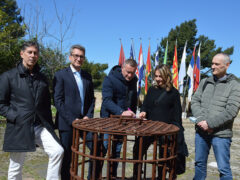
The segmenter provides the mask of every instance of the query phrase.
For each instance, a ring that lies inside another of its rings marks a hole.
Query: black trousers
[[[154,137],[150,136],[145,136],[143,137],[142,150],[141,159],[143,159],[144,154],[145,156],[147,155],[147,151],[150,146],[154,141]],[[135,141],[135,143],[133,149],[133,158],[134,160],[139,159],[139,143],[140,137],[137,137]],[[140,164],[136,163],[134,164],[133,175],[134,179],[136,179],[138,174],[138,165]],[[162,157],[163,155],[163,149],[161,148],[162,140],[163,139],[159,139],[158,141],[160,149],[159,150],[159,157]],[[158,167],[158,178],[161,178],[162,176],[162,167]],[[142,163],[141,165],[141,171],[142,169]]]
[[[61,174],[61,179],[64,180],[69,180],[70,178],[70,170],[71,156],[72,152],[71,154],[72,137],[72,131],[59,131],[60,139],[62,145],[64,149],[64,155],[62,163]]]
[[[72,130],[68,131],[59,131],[60,139],[62,145],[64,149],[64,155],[62,163],[61,174],[61,179],[64,180],[69,180],[70,178],[70,169],[72,154],[71,148],[72,144],[72,140],[73,134]],[[85,143],[91,152],[92,155],[92,133],[87,133],[86,140],[90,142]],[[92,162],[90,162],[88,175],[88,179],[90,179],[90,174],[92,171]],[[80,133],[81,138],[82,137],[82,133]]]

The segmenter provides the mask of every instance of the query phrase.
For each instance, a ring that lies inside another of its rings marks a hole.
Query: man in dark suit
[[[53,83],[54,89],[54,103],[57,109],[56,122],[57,127],[59,130],[60,140],[65,151],[64,152],[63,165],[62,163],[61,176],[62,180],[66,180],[70,179],[71,148],[72,142],[72,122],[77,118],[84,119],[93,118],[94,106],[95,102],[94,95],[92,79],[91,75],[81,69],[81,67],[85,59],[85,48],[80,45],[73,45],[70,49],[69,59],[71,63],[70,66],[59,71],[55,74]],[[87,140],[92,140],[92,134],[88,133],[86,139]],[[87,145],[90,150],[92,149],[92,145],[91,141]]]

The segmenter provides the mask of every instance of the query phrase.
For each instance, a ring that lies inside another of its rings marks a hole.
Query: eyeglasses
[[[74,59],[79,59],[77,58],[84,59],[85,59],[85,56],[81,55],[73,54],[70,55],[74,57]]]

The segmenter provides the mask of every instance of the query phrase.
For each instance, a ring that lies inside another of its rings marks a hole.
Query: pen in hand
[[[134,112],[129,108],[128,107],[128,111],[131,111],[132,113],[132,117],[136,118],[136,116]]]

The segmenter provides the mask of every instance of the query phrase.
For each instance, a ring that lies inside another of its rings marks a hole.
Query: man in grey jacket
[[[192,99],[192,106],[191,106],[193,115],[197,118],[196,123],[195,150],[195,173],[194,180],[200,180],[205,179],[207,175],[206,169],[208,156],[211,146],[213,146],[213,150],[220,174],[220,179],[232,179],[232,174],[230,166],[230,149],[232,134],[233,136],[232,129],[234,119],[237,115],[239,111],[240,105],[240,84],[237,78],[232,74],[227,74],[227,70],[230,64],[230,60],[229,56],[223,53],[219,53],[213,57],[212,64],[212,72],[213,76],[202,80],[197,90]]]

